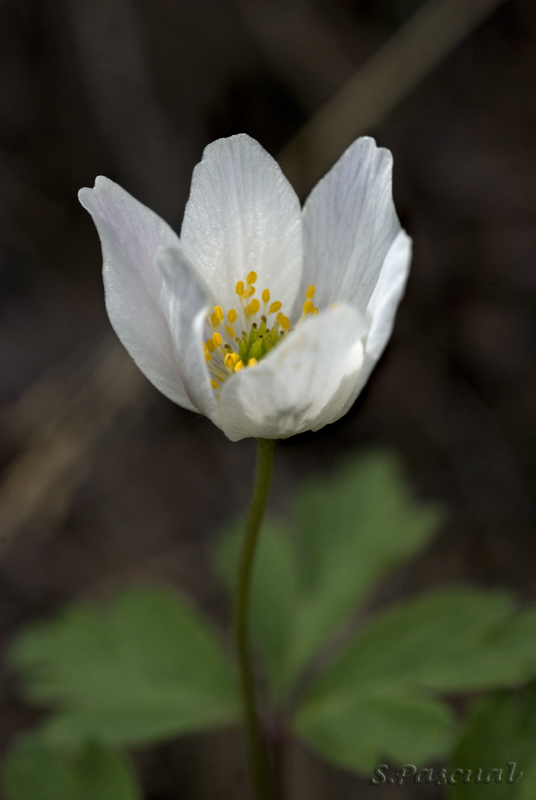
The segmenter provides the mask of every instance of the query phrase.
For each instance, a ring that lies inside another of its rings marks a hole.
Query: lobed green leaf
[[[426,544],[436,530],[439,519],[437,511],[411,500],[393,457],[383,452],[361,456],[328,479],[310,482],[297,492],[294,511],[297,531],[292,537],[280,526],[269,520],[264,524],[254,567],[252,592],[251,629],[274,695],[279,698],[289,691],[319,651],[362,602],[379,579],[400,562],[410,557]],[[238,560],[241,529],[237,524],[223,538],[217,554],[218,568],[229,588],[233,586]]]
[[[394,455],[377,450],[361,456],[327,479],[313,481],[297,494],[295,508],[298,536],[296,560],[300,571],[300,601],[292,652],[289,657],[294,674],[298,674],[344,621],[363,602],[379,580],[397,565],[422,549],[436,532],[440,519],[437,508],[415,502],[412,498]]]
[[[447,707],[430,697],[430,693],[456,693],[511,685],[526,679],[533,669],[536,652],[536,638],[528,643],[524,637],[534,625],[534,612],[530,610],[513,618],[513,603],[504,593],[452,588],[414,599],[380,614],[359,632],[312,683],[297,707],[294,725],[296,732],[323,755],[344,766],[366,772],[372,763],[388,757],[417,763],[434,756],[447,755],[453,725],[447,725]],[[398,723],[398,696],[416,698],[426,705],[407,712],[408,727]],[[436,714],[436,722],[426,720],[426,713],[432,713],[432,707]],[[399,749],[395,734],[398,730],[405,749]],[[366,714],[362,709],[371,697],[380,701],[367,706]],[[390,722],[386,708],[391,708],[393,717]],[[443,710],[443,728],[441,721],[440,706]]]
[[[45,726],[44,733],[51,742],[64,743],[91,738],[115,744],[135,744],[206,729],[235,722],[238,712],[233,676],[224,648],[203,617],[179,597],[163,590],[139,588],[127,590],[109,607],[97,610],[88,606],[77,605],[68,609],[54,621],[36,625],[22,633],[13,645],[12,660],[25,677],[25,696],[42,704],[54,704],[59,709]]]

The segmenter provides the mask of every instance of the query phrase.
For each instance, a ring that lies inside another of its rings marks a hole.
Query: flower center
[[[252,368],[291,331],[289,317],[284,314],[281,301],[276,300],[271,302],[271,291],[265,287],[261,294],[261,300],[255,297],[256,290],[257,274],[252,270],[244,281],[239,281],[236,285],[237,305],[226,312],[220,305],[216,305],[207,314],[206,323],[211,335],[203,342],[207,366],[211,376],[211,385],[217,392],[228,378],[245,367]],[[318,314],[318,309],[312,304],[316,286],[312,285],[306,290],[306,299],[303,305],[302,319],[309,314]],[[241,335],[237,335],[237,331],[241,331]]]

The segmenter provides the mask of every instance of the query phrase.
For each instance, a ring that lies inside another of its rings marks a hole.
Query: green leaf
[[[379,682],[442,691],[460,691],[502,685],[516,679],[519,672],[519,660],[516,655],[497,659],[492,646],[493,638],[513,613],[513,605],[508,595],[497,592],[484,592],[468,589],[453,588],[427,594],[399,605],[381,614],[364,628],[321,675],[308,694],[306,703],[318,702],[324,697],[358,691],[365,685]]]
[[[365,597],[379,579],[401,561],[411,556],[428,541],[437,527],[438,513],[411,500],[392,456],[384,453],[372,453],[360,457],[328,479],[311,482],[297,492],[295,510],[298,532],[293,538],[269,519],[263,526],[254,568],[251,617],[252,634],[265,665],[268,679],[274,694],[279,697],[289,690],[318,651]],[[224,536],[217,555],[217,563],[228,587],[234,586],[241,535],[240,526],[234,525]]]
[[[280,527],[268,519],[263,525],[253,570],[250,621],[251,634],[261,655],[272,690],[277,695],[287,680],[287,657],[295,635],[297,591],[294,557],[289,538]],[[221,540],[216,556],[217,567],[229,589],[234,590],[237,567],[242,536],[242,527],[236,524]]]
[[[447,709],[428,697],[431,692],[456,692],[509,685],[517,682],[529,672],[536,644],[528,645],[521,636],[530,630],[535,618],[532,611],[524,612],[512,620],[513,607],[509,597],[503,593],[451,588],[409,601],[383,613],[369,623],[324,670],[312,684],[297,709],[294,724],[295,731],[327,758],[351,768],[366,772],[372,763],[387,757],[421,763],[427,757],[445,755],[451,730],[447,723]],[[407,712],[408,727],[395,723],[403,706],[398,697],[420,699],[414,710]],[[426,714],[434,711],[436,722],[427,723]],[[406,750],[396,749],[398,733]],[[428,744],[433,752],[423,756],[423,750]],[[375,701],[363,710],[363,704],[371,699]],[[388,722],[390,712],[394,721]],[[443,718],[438,710],[443,707]]]
[[[299,536],[296,562],[300,567],[301,594],[292,653],[289,657],[293,674],[298,674],[327,639],[367,596],[379,579],[402,561],[409,558],[425,545],[436,531],[439,521],[438,511],[412,500],[394,457],[386,452],[373,452],[362,456],[329,478],[312,482],[297,494],[296,508]]]
[[[76,753],[60,750],[36,736],[21,740],[4,765],[3,770],[4,785],[9,800],[141,800],[141,795],[130,765],[123,756],[96,743],[87,744]]]
[[[470,716],[453,753],[450,772],[459,770],[452,780],[461,782],[448,786],[449,800],[528,800],[536,798],[536,686],[532,687],[516,695],[500,693],[479,703]],[[491,770],[501,770],[501,775]]]
[[[92,738],[115,744],[144,743],[183,733],[198,731],[234,722],[238,714],[233,678],[226,655],[219,641],[204,619],[183,600],[166,590],[128,589],[109,607],[99,610],[79,605],[70,608],[54,621],[34,626],[22,633],[14,645],[12,659],[25,678],[27,697],[39,703],[57,705],[59,709],[45,726],[44,732],[51,742],[64,743]]]
[[[334,697],[320,706],[310,707],[298,715],[294,728],[296,733],[315,750],[332,763],[363,774],[370,774],[376,765],[384,758],[390,757],[397,763],[421,763],[441,755],[448,749],[452,741],[454,726],[450,712],[445,705],[432,699],[389,686],[381,687],[376,686],[360,695],[354,694],[350,697]]]

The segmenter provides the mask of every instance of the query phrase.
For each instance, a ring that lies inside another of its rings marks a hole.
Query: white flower
[[[313,190],[302,211],[297,196],[276,163],[256,141],[243,134],[209,144],[195,172],[179,238],[164,221],[112,181],[98,176],[94,189],[83,188],[78,195],[83,206],[91,213],[101,238],[107,312],[116,333],[140,369],[159,390],[179,405],[207,416],[234,442],[245,437],[283,438],[332,423],[348,411],[367,380],[391,334],[396,308],[403,292],[411,256],[411,241],[401,227],[391,198],[392,156],[369,138],[357,139]]]

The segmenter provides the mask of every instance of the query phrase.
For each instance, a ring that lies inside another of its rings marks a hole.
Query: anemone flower
[[[349,410],[369,377],[390,336],[397,307],[405,285],[411,257],[411,241],[399,224],[392,198],[392,155],[366,136],[355,141],[311,193],[303,208],[274,159],[254,140],[243,134],[209,144],[195,169],[180,237],[158,216],[109,179],[98,176],[94,189],[83,188],[79,200],[92,216],[101,239],[106,305],[112,327],[140,369],[163,394],[184,408],[207,415],[233,442],[245,437],[284,438],[334,422]]]

